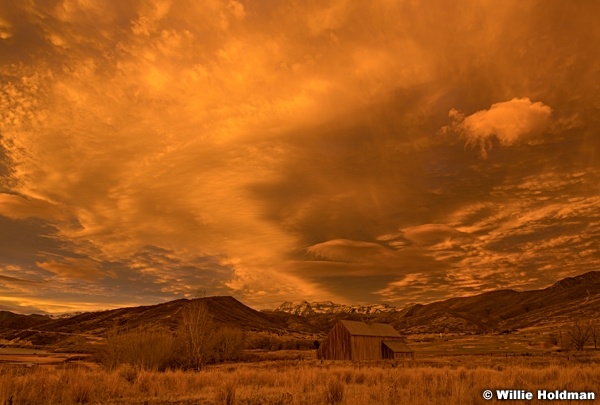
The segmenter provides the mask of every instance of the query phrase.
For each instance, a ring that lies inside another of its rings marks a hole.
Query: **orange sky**
[[[330,300],[347,304],[385,302],[398,306],[503,288],[532,289],[546,286],[561,278],[600,269],[600,159],[600,57],[599,2],[529,1],[277,1],[171,1],[29,0],[0,3],[0,308],[20,312],[62,312],[155,303],[204,293],[234,296],[255,308],[274,307],[286,300]]]

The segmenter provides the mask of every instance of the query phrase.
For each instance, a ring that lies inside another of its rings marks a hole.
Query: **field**
[[[68,363],[75,363],[87,360],[91,356],[87,354],[67,353],[52,353],[44,350],[23,348],[4,348],[0,347],[0,365],[5,364],[30,366]]]
[[[512,355],[535,354],[555,352],[561,348],[557,328],[550,329],[537,327],[524,329],[510,333],[482,334],[477,335],[453,334],[433,334],[413,335],[407,340],[411,347],[421,354],[433,355],[464,354],[491,355]],[[585,347],[592,350],[593,346],[590,338]],[[568,337],[565,331],[563,339],[567,343]],[[552,342],[551,336],[555,337],[556,341]]]
[[[315,350],[245,350],[237,362],[227,362],[205,366],[199,371],[184,371],[180,369],[156,370],[157,365],[147,368],[118,362],[112,366],[95,363],[90,355],[71,353],[54,353],[32,348],[0,347],[0,405],[35,404],[131,404],[141,405],[192,404],[256,405],[282,404],[458,404],[498,403],[496,399],[485,401],[481,394],[486,390],[508,389],[532,391],[537,398],[537,390],[591,392],[600,395],[600,352],[590,343],[581,351],[563,349],[552,337],[561,336],[555,329],[531,328],[511,332],[481,335],[467,334],[434,334],[412,335],[406,339],[416,354],[414,359],[377,361],[356,363],[316,360]],[[136,332],[108,342],[127,343],[127,353],[146,358],[141,354],[158,353],[172,347],[161,347],[160,335]],[[144,346],[139,339],[155,343]],[[528,403],[543,403],[535,399]]]
[[[176,370],[162,372],[139,369],[124,365],[112,370],[106,370],[96,364],[83,362],[32,366],[0,364],[0,404],[136,404],[155,405],[178,404],[380,404],[475,404],[501,402],[483,400],[482,393],[485,389],[522,389],[536,392],[538,389],[600,392],[600,357],[595,352],[516,355],[453,355],[449,356],[423,355],[411,360],[356,363],[319,361],[314,358],[314,351],[284,351],[256,354],[251,362],[232,363],[206,367],[198,372]],[[531,403],[542,403],[534,399]]]

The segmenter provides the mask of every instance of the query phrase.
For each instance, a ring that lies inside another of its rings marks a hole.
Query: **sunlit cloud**
[[[540,136],[548,127],[552,109],[541,102],[532,103],[529,98],[513,98],[512,100],[493,104],[488,110],[482,110],[467,116],[452,108],[449,115],[453,120],[452,129],[460,134],[461,138],[465,139],[467,145],[478,148],[482,157],[486,157],[493,144],[493,139],[497,139],[502,146],[511,146],[518,142],[528,142]]]
[[[13,29],[12,25],[8,22],[1,18],[0,19],[0,40],[6,40],[10,39],[13,35]]]
[[[209,294],[232,295],[258,308],[273,307],[288,299],[330,299],[341,303],[385,301],[397,303],[432,300],[501,287],[536,288],[554,282],[556,278],[597,269],[600,259],[595,251],[600,230],[597,195],[599,144],[596,132],[599,122],[598,56],[594,47],[600,38],[600,31],[591,29],[598,5],[573,6],[568,3],[468,2],[459,7],[449,2],[354,2],[342,0],[312,3],[289,0],[280,2],[135,0],[131,2],[35,1],[5,3],[0,8],[0,271],[4,307],[24,311],[62,311],[154,303],[194,295],[199,289]]]

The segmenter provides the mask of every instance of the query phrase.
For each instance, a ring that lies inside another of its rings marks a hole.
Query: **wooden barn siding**
[[[369,336],[352,336],[352,361],[375,360],[379,360],[383,359],[383,341],[398,340],[402,341],[402,338],[390,337],[383,337],[379,336],[375,337]]]
[[[351,337],[348,331],[342,324],[338,323],[332,329],[329,333],[320,349],[322,349],[319,358],[331,360],[351,360]]]
[[[383,359],[387,359],[410,358],[414,358],[414,353],[412,352],[394,352],[390,349],[384,345],[382,345],[383,347]],[[393,339],[383,339],[386,340],[395,340]]]
[[[386,359],[390,359],[395,358],[394,353],[393,351],[384,345],[382,343],[382,348],[383,358]]]
[[[398,340],[402,341],[403,339],[399,337],[365,336],[352,336],[349,332],[341,323],[337,323],[330,331],[317,352],[317,358],[329,360],[350,360],[354,361],[375,360],[379,360],[386,358],[393,358],[393,354],[388,354],[389,357],[383,356],[383,341]]]

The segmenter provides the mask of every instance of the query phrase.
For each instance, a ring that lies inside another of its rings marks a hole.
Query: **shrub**
[[[560,342],[559,336],[554,333],[550,333],[548,336],[548,344],[552,346],[557,346]]]
[[[210,331],[207,330],[202,338],[202,343],[192,340],[188,334],[178,335],[175,342],[173,357],[173,364],[182,369],[187,369],[200,370],[204,365],[228,361],[239,360],[242,356],[242,351],[244,347],[244,335],[240,330],[226,327]]]
[[[207,344],[208,358],[210,362],[221,362],[225,361],[238,360],[241,356],[244,343],[244,335],[240,330],[231,328],[221,328],[209,336]]]
[[[247,341],[246,348],[251,349],[258,349],[274,351],[281,350],[314,350],[315,346],[314,340],[308,339],[286,339],[274,336],[264,335],[258,335]]]
[[[81,375],[80,375],[71,383],[71,387],[70,389],[72,401],[76,404],[86,404],[94,401],[93,400],[95,386],[94,381]]]
[[[120,366],[117,370],[119,377],[132,384],[137,378],[138,374],[138,370],[133,367],[133,366],[129,364],[125,364]]]
[[[336,378],[332,378],[327,381],[325,389],[325,402],[328,404],[337,404],[342,403],[344,396],[345,387],[341,380]]]
[[[144,330],[140,329],[120,333],[114,328],[108,334],[105,344],[97,355],[98,362],[108,368],[113,369],[123,364],[128,364],[134,367],[147,369],[164,370],[169,366],[172,360],[173,346],[174,339],[171,332],[162,329],[152,330]]]
[[[231,405],[235,404],[235,397],[237,385],[235,381],[230,381],[217,389],[216,400],[216,404]]]

